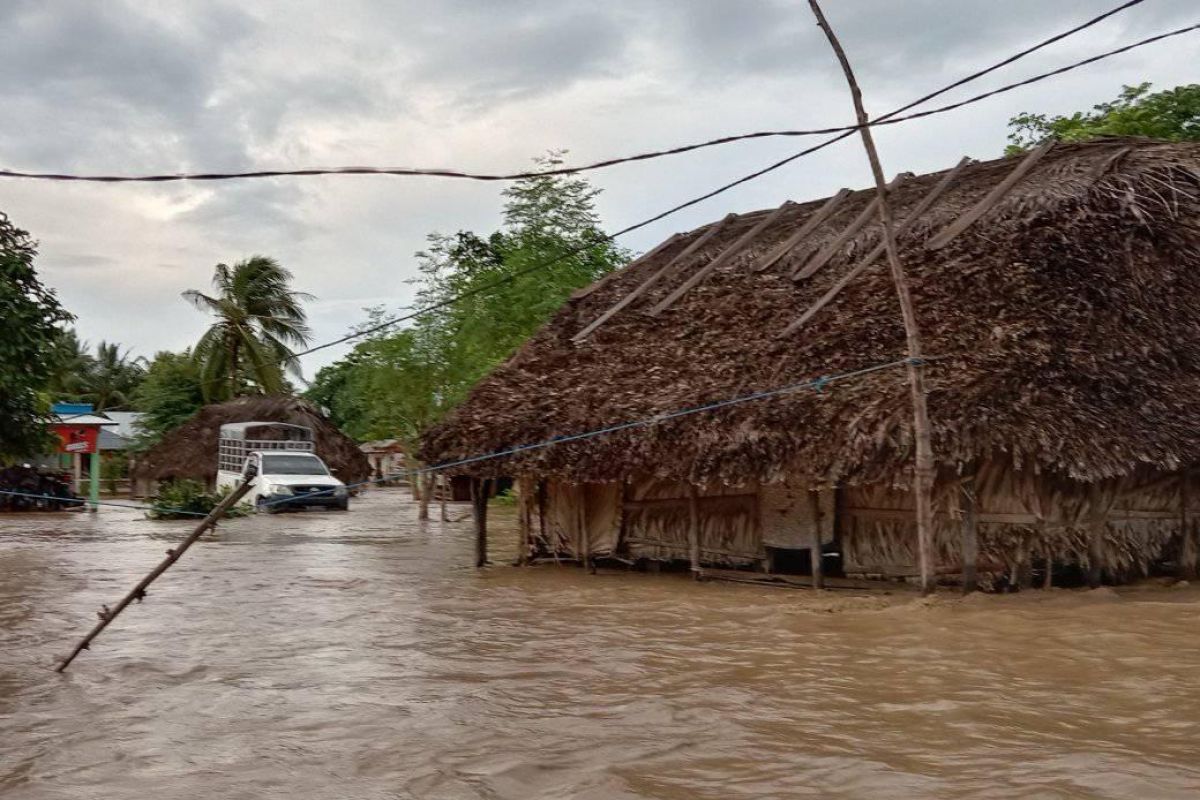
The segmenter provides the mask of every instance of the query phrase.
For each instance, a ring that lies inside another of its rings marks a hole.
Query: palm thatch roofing
[[[935,456],[945,470],[994,457],[1075,480],[1093,481],[1149,469],[1174,470],[1200,461],[1200,144],[1107,138],[920,176],[903,176],[892,194],[897,221],[908,220],[898,238],[930,364],[926,366]],[[676,237],[576,296],[513,356],[475,387],[465,404],[425,436],[422,457],[433,463],[472,456],[904,358],[905,334],[887,261],[879,257],[798,329],[791,324],[875,249],[882,235],[871,209],[873,189],[734,217]],[[798,475],[819,483],[885,481],[904,486],[912,448],[910,403],[904,370],[894,368],[816,391],[803,391],[462,467],[476,476],[531,474],[577,481],[616,480],[635,472],[668,479],[735,484]],[[581,335],[614,304],[629,302],[597,328]],[[959,221],[957,236],[938,236]]]
[[[311,404],[298,398],[283,396],[250,396],[203,407],[184,423],[168,433],[152,448],[138,456],[131,469],[131,477],[136,480],[192,479],[209,483],[216,479],[218,444],[221,425],[250,421],[278,422],[305,426],[313,430],[315,450],[337,478],[347,483],[366,480],[371,473],[369,462],[354,440],[344,434]]]

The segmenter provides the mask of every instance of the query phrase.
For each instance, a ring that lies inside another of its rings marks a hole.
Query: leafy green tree
[[[1125,86],[1115,101],[1095,105],[1091,113],[1077,112],[1070,116],[1050,116],[1025,112],[1011,119],[1007,154],[1018,153],[1052,139],[1071,142],[1085,140],[1101,136],[1140,136],[1172,141],[1200,141],[1200,84],[1186,85],[1151,94],[1151,83],[1143,83],[1135,87]]]
[[[444,387],[449,405],[456,404],[476,381],[513,352],[558,310],[574,290],[589,284],[627,262],[630,254],[614,245],[604,234],[594,203],[600,192],[581,177],[543,174],[516,182],[506,190],[502,229],[485,238],[463,231],[452,237],[432,234],[429,248],[419,254],[418,306],[448,305],[421,319],[427,338],[438,340],[449,385]],[[562,153],[555,152],[534,161],[548,171],[563,164]]]
[[[356,438],[400,438],[412,447],[420,433],[460,402],[476,381],[513,352],[559,308],[572,292],[626,263],[628,254],[611,244],[603,232],[594,205],[599,191],[579,177],[540,175],[517,182],[505,191],[503,228],[487,236],[465,231],[452,236],[431,234],[428,248],[418,254],[418,306],[442,306],[397,332],[377,334],[360,343],[347,358],[318,372],[307,396],[330,411],[334,420]],[[561,153],[553,153],[537,162],[548,170],[562,163]],[[369,326],[383,320],[382,310],[373,309]]]
[[[309,340],[310,332],[302,302],[314,298],[291,288],[292,273],[270,257],[254,256],[230,267],[224,264],[216,265],[212,284],[217,294],[209,295],[197,290],[184,291],[183,297],[201,310],[211,313],[216,319],[194,348],[193,354],[200,366],[207,400],[221,400],[247,393],[255,388],[264,393],[281,392],[285,387],[284,368],[299,376],[299,365],[292,348],[305,345]],[[249,386],[242,376],[247,372],[252,376],[254,387]]]
[[[0,458],[28,455],[42,449],[48,441],[45,425],[48,403],[43,391],[51,375],[55,345],[62,333],[61,325],[74,318],[61,307],[53,292],[39,282],[35,269],[36,245],[27,232],[16,228],[5,214],[0,213],[0,316],[4,320],[0,330]]]
[[[156,354],[147,367],[144,378],[133,392],[132,405],[144,414],[141,420],[143,433],[138,444],[142,448],[153,445],[168,431],[180,425],[204,405],[203,382],[199,366],[189,351],[178,353],[163,351]]]

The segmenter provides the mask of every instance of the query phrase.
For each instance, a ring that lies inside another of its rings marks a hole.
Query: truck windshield
[[[262,455],[262,473],[268,475],[330,475],[327,469],[318,457],[303,455],[275,455]]]

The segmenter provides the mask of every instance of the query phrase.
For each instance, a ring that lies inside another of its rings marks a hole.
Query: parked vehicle
[[[302,426],[268,422],[249,422],[225,425],[221,428],[217,482],[218,489],[231,489],[241,483],[245,475],[254,474],[247,500],[263,510],[273,511],[295,508],[322,507],[348,511],[349,493],[344,483],[333,476],[323,461],[314,453],[311,430]]]

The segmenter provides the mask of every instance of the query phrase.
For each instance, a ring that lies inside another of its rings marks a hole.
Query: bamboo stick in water
[[[106,605],[100,613],[100,622],[79,642],[71,653],[56,668],[56,672],[63,672],[84,649],[90,649],[90,643],[134,600],[141,601],[146,595],[146,590],[153,582],[176,562],[203,534],[215,526],[218,520],[250,490],[254,476],[250,476],[224,498],[197,526],[180,545],[167,551],[167,557],[145,577],[110,611]]]

